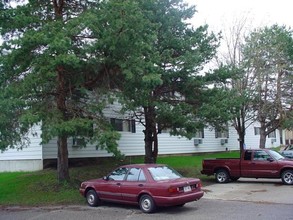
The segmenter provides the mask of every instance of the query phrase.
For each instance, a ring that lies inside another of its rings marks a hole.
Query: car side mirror
[[[274,161],[273,158],[267,158],[267,161],[272,162]]]
[[[108,181],[108,177],[107,176],[103,176],[103,180]]]

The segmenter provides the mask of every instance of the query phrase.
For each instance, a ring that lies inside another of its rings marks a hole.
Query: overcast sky
[[[221,27],[231,25],[236,20],[240,18],[247,18],[249,26],[253,28],[267,25],[278,24],[293,27],[293,0],[184,0],[191,5],[196,5],[197,12],[194,17],[192,21],[196,25],[208,24],[212,30],[217,31],[221,30]]]
[[[206,24],[209,24],[209,30],[218,33],[221,31],[223,35],[229,36],[229,29],[237,24],[244,19],[246,20],[245,25],[245,33],[246,35],[256,28],[274,25],[272,24],[284,25],[288,28],[293,28],[293,0],[183,0],[190,5],[195,5],[197,10],[191,22],[196,27]],[[223,38],[219,49],[218,50],[220,54],[225,55],[227,52],[227,48]],[[217,65],[214,59],[205,68],[205,70],[216,67]]]

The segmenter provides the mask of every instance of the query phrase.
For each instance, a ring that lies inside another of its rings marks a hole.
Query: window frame
[[[204,130],[202,127],[202,129],[196,132],[194,138],[196,138],[200,139],[204,138]]]
[[[229,138],[229,128],[227,124],[225,127],[226,128],[220,128],[222,129],[215,128],[215,138]]]
[[[110,118],[110,124],[112,125],[113,129],[119,132],[127,132],[136,133],[136,125],[135,120],[131,119],[124,119],[114,118]]]
[[[254,127],[254,135],[258,135],[256,136],[260,135],[260,127]]]
[[[275,130],[271,132],[270,132],[267,137],[270,138],[276,138],[276,130]]]

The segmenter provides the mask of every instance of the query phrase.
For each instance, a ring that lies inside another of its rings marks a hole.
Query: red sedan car
[[[82,196],[86,197],[87,203],[91,206],[96,206],[100,205],[102,201],[108,201],[129,204],[138,204],[143,212],[148,213],[154,212],[157,206],[182,206],[186,203],[198,200],[202,197],[204,193],[201,189],[202,185],[200,180],[196,178],[184,178],[179,173],[165,165],[157,164],[134,164],[130,165],[120,166],[108,175],[102,178],[82,182],[79,190]]]

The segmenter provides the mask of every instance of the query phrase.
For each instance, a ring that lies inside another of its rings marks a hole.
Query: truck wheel
[[[287,170],[283,171],[281,176],[282,180],[283,183],[287,185],[293,185],[293,170]]]
[[[216,182],[221,183],[227,183],[229,181],[230,177],[228,172],[224,169],[220,169],[218,170],[217,170],[215,175],[216,179]]]

